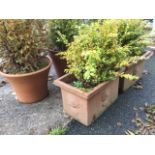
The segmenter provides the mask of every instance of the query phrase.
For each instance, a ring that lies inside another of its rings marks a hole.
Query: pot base
[[[43,97],[39,99],[34,101],[35,102],[24,102],[20,101],[17,97],[17,101],[21,104],[36,104],[41,101],[45,99],[45,98],[49,96],[49,92],[48,94],[43,96]]]

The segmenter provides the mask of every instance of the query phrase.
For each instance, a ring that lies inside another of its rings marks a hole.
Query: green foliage
[[[83,19],[84,23],[89,24],[100,21],[101,22],[102,22],[106,19],[84,19],[84,21]]]
[[[79,26],[81,25],[82,21],[83,20],[67,19],[59,19],[55,20],[49,20],[49,37],[51,46],[58,50],[63,51],[65,51],[67,48],[67,44],[73,41],[75,35],[77,35],[79,30]]]
[[[91,88],[85,88],[82,82],[80,81],[73,81],[73,86],[80,89],[81,90],[85,92],[89,92],[93,89]]]
[[[26,73],[35,71],[43,67],[40,61],[41,56],[41,52],[40,48],[44,48],[46,45],[46,32],[45,21],[43,20],[37,20],[29,19],[17,20],[11,19],[7,20],[4,19],[0,20],[0,57],[2,61],[1,65],[0,66],[1,71],[8,73],[14,74],[19,73]]]
[[[129,50],[128,49],[128,53],[127,53],[129,58],[135,56],[141,56],[143,53],[143,49],[147,46],[149,42],[147,40],[146,42],[146,37],[147,37],[149,33],[146,30],[148,24],[147,21],[139,19],[125,19],[123,20],[117,20],[119,26],[118,29],[118,39],[119,43],[123,48],[123,46],[127,46]]]
[[[73,85],[78,88],[83,88],[83,86],[82,82],[78,81],[75,81],[74,80]]]
[[[83,25],[83,26],[79,32],[79,35],[75,37],[74,42],[71,43],[67,51],[60,54],[67,60],[67,63],[69,68],[65,70],[71,74],[72,74],[82,83],[85,88],[94,86],[103,81],[112,80],[116,79],[116,74],[120,69],[123,65],[122,66],[122,61],[126,58],[128,49],[126,46],[121,47],[118,43],[118,25],[116,21],[114,20],[105,20],[104,22],[98,21],[89,25]]]
[[[134,75],[128,74],[124,74],[123,72],[119,74],[120,77],[130,80],[138,80],[140,78]]]
[[[50,130],[48,134],[51,135],[64,135],[66,133],[67,129],[68,128],[59,127],[51,130]]]
[[[68,66],[67,72],[75,76],[77,80],[82,83],[83,87],[88,88],[96,85],[102,82],[102,81],[113,80],[118,76],[123,77],[130,80],[137,80],[138,78],[137,76],[121,73],[120,71],[122,67],[126,66],[140,58],[143,53],[143,48],[147,46],[146,38],[148,33],[145,29],[147,23],[143,20],[131,20],[128,19],[124,20],[98,20],[95,22],[91,22],[91,24],[86,24],[82,26],[79,32],[79,35],[75,37],[74,41],[69,44],[69,48],[66,52],[59,54],[67,60]]]

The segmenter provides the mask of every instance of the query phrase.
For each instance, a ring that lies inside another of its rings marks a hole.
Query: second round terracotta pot
[[[67,68],[67,64],[66,60],[62,59],[61,58],[61,57],[57,55],[56,56],[57,52],[50,52],[50,56],[51,56],[54,67],[58,78],[64,75],[65,75],[65,69]]]
[[[17,75],[11,74],[6,74],[0,71],[0,74],[5,77],[12,87],[16,93],[17,99],[19,102],[24,103],[33,103],[41,100],[47,96],[48,94],[48,88],[47,84],[48,80],[48,75],[52,62],[51,58],[49,57],[44,57],[46,58],[42,58],[46,61],[48,61],[48,65],[46,67],[35,72],[24,74],[15,74]]]

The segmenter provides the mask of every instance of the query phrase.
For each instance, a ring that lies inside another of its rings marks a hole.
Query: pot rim
[[[50,57],[51,56],[46,56],[42,58],[47,58],[49,62],[49,64],[45,67],[41,69],[34,72],[27,73],[21,74],[7,74],[1,71],[0,70],[0,75],[4,76],[5,77],[22,77],[29,76],[33,75],[38,74],[46,70],[51,67],[52,63],[52,61]]]
[[[101,83],[96,86],[89,92],[85,92],[75,87],[68,84],[69,83],[64,82],[64,79],[70,76],[73,76],[70,74],[65,74],[65,75],[55,80],[54,83],[55,85],[60,87],[61,88],[71,92],[72,93],[76,94],[76,95],[86,99],[88,100],[89,99],[99,92],[101,91],[99,90],[101,90],[113,81],[119,80],[118,79],[118,78],[117,76],[115,80],[113,80],[105,81]]]

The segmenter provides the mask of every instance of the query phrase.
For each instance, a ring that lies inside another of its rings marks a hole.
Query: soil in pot
[[[50,57],[46,57],[42,59],[42,63],[45,64],[47,64],[46,67],[43,68],[37,71],[31,73],[21,74],[8,74],[1,72],[0,73],[3,77],[4,76],[11,85],[15,92],[16,92],[17,100],[22,103],[33,103],[41,100],[47,96],[48,94],[48,88],[47,83],[48,79],[48,75],[52,62],[51,58]]]
[[[50,56],[51,56],[54,67],[56,71],[57,76],[58,78],[64,75],[65,73],[65,69],[67,68],[67,64],[66,60],[63,59],[62,60],[60,56],[56,55],[58,52],[52,52],[54,51],[50,52]]]
[[[56,80],[55,81],[54,83],[61,88],[63,103],[64,111],[68,114],[73,118],[78,121],[87,126],[89,125],[99,117],[117,98],[118,96],[118,87],[119,79],[113,80],[115,81],[110,81],[104,82],[98,85],[89,92],[85,92],[67,83],[72,83],[72,82],[74,79],[71,75],[67,74],[62,77]]]

